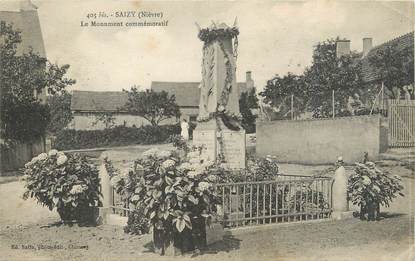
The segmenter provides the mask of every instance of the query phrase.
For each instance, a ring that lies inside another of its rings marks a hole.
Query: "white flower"
[[[182,171],[188,170],[192,170],[192,166],[189,162],[186,162],[182,163],[182,164],[178,166],[178,169]]]
[[[152,157],[150,156],[154,157],[160,152],[159,149],[155,148],[152,148],[142,153],[142,156],[145,157]]]
[[[170,157],[172,153],[171,152],[171,151],[164,150],[162,151],[161,151],[156,155],[160,158],[166,158]]]
[[[121,177],[117,175],[113,176],[110,180],[110,184],[111,182],[112,187],[117,187],[119,182],[121,181]]]
[[[164,169],[168,169],[174,166],[175,165],[175,161],[170,159],[165,160],[162,164],[162,166]]]
[[[374,168],[376,166],[374,162],[372,162],[368,161],[367,163],[366,161],[366,166],[368,166],[370,168]]]
[[[48,155],[50,156],[54,156],[58,154],[58,151],[55,149],[53,149],[49,151]]]
[[[37,157],[33,157],[31,161],[30,160],[30,164],[35,164],[38,160],[38,158]]]
[[[65,156],[64,152],[60,151],[58,152],[57,153],[57,157],[61,156]]]
[[[204,168],[207,168],[213,165],[214,163],[214,162],[207,160],[205,161],[201,164]]]
[[[193,157],[189,159],[189,162],[193,164],[200,164],[201,160],[199,157]]]
[[[122,168],[120,172],[122,172],[119,174],[123,177],[127,177],[129,174],[129,173],[134,171],[135,170],[131,167],[124,167],[126,168]]]
[[[365,176],[363,176],[363,184],[368,185],[371,183],[371,179],[369,177]]]
[[[202,191],[204,191],[210,188],[211,184],[207,182],[200,182],[198,186],[198,188]]]
[[[187,173],[188,177],[193,178],[195,178],[201,173],[197,171],[190,171]]]
[[[25,163],[24,167],[25,165],[25,168],[29,168],[32,164],[31,160],[30,162]]]
[[[62,155],[58,157],[57,160],[57,164],[58,166],[64,164],[67,160],[68,158],[64,155]]]
[[[200,154],[198,151],[192,151],[190,152],[186,155],[190,158],[198,158]]]
[[[79,185],[74,185],[71,189],[69,193],[73,195],[75,194],[79,194],[83,192],[86,188],[85,186]]]
[[[207,179],[208,180],[211,182],[216,182],[218,178],[217,177],[216,175],[212,175],[212,174],[208,176]]]
[[[48,156],[46,153],[42,153],[38,155],[37,158],[39,160],[45,160],[49,157]]]

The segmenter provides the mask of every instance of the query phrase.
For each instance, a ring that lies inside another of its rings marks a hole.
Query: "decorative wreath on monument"
[[[239,34],[239,29],[236,27],[229,27],[227,28],[204,28],[199,30],[198,36],[200,40],[207,44],[219,38],[226,37],[234,38],[238,36]]]

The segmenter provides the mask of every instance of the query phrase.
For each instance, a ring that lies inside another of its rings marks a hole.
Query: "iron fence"
[[[217,186],[222,202],[223,214],[224,218],[223,223],[225,227],[234,227],[276,223],[302,221],[329,218],[331,211],[331,189],[332,179],[327,177],[319,177],[297,176],[281,175],[274,180],[254,182],[245,182],[218,184]]]
[[[223,225],[229,228],[256,225],[275,223],[290,222],[329,218],[331,211],[331,191],[332,179],[329,177],[317,177],[293,175],[278,175],[274,180],[262,181],[228,183],[224,183],[215,185],[221,201],[222,214],[223,218]],[[111,207],[113,213],[126,218],[130,212],[128,200],[124,198],[113,190],[113,203]]]
[[[118,194],[114,188],[112,188],[112,204],[110,207],[112,210],[112,214],[116,214],[122,217],[128,217],[129,214],[131,210],[129,207],[129,199],[127,198],[123,198],[122,195]]]

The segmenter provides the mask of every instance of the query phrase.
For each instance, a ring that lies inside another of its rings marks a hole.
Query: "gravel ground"
[[[414,225],[415,179],[411,177],[410,171],[401,167],[391,167],[387,170],[393,174],[404,175],[405,197],[396,199],[390,208],[381,208],[388,213],[389,217],[377,222],[364,222],[356,219],[295,224],[265,225],[254,230],[251,228],[228,231],[222,243],[212,246],[210,250],[193,256],[187,255],[182,258],[192,260],[354,260],[414,260]],[[56,212],[52,212],[30,200],[25,201],[20,198],[24,191],[22,182],[11,182],[0,186],[0,260],[162,260],[169,260],[173,257],[162,257],[150,252],[149,247],[151,240],[151,235],[135,236],[124,234],[121,227],[103,226],[97,227],[59,226],[52,224],[60,219]],[[295,165],[282,165],[281,167],[285,172],[314,173],[320,170],[321,166],[314,167]],[[56,249],[45,249],[35,250],[40,246]],[[35,249],[21,249],[25,247]]]
[[[389,260],[404,255],[413,243],[413,217],[405,215],[399,215],[376,222],[363,222],[357,219],[311,223],[266,226],[256,230],[248,229],[236,230],[226,235],[224,241],[199,254],[189,255],[184,256],[185,259],[198,260],[319,260]],[[1,232],[0,237],[3,247],[1,260],[21,260],[23,256],[30,259],[69,260],[168,260],[173,257],[160,257],[149,250],[151,235],[135,236],[124,234],[121,227],[104,226],[96,227],[41,226],[33,225],[6,228]],[[53,247],[56,249],[37,249],[41,247]],[[35,248],[27,250],[21,249],[25,246]],[[17,245],[18,249],[12,249],[11,245]]]

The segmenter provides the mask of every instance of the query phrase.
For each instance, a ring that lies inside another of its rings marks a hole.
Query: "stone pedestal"
[[[193,133],[193,145],[198,146],[203,146],[202,155],[206,155],[210,160],[215,162],[221,151],[221,144],[224,144],[222,149],[224,154],[226,167],[230,169],[244,169],[246,165],[246,148],[245,130],[242,129],[238,131],[229,130],[224,126],[217,126],[216,120],[213,119],[207,122],[200,122]]]
[[[337,220],[342,219],[349,218],[353,217],[352,212],[353,211],[349,211],[349,207],[347,197],[347,186],[348,180],[344,166],[340,166],[335,172],[333,179],[334,179],[333,183],[332,192],[332,207],[333,209],[332,218]]]

